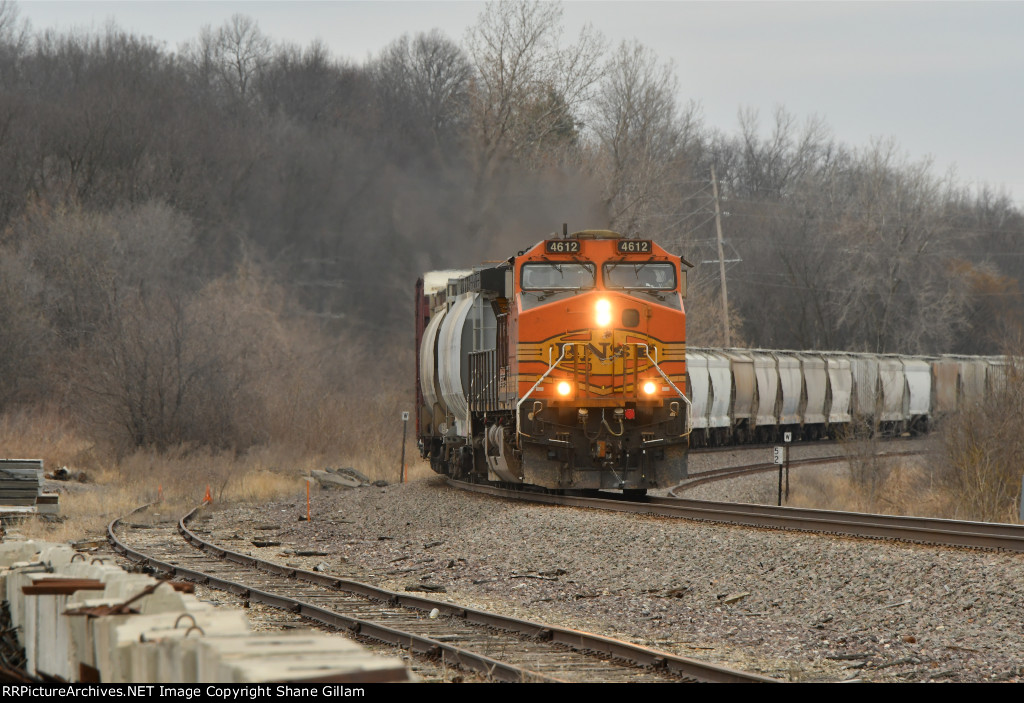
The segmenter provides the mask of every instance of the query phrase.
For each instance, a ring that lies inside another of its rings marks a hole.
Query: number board
[[[577,240],[545,240],[545,247],[546,253],[553,254],[574,254],[581,252],[580,242]]]
[[[623,254],[652,253],[652,244],[651,240],[643,240],[627,239],[625,240],[618,240],[617,245],[617,251]]]

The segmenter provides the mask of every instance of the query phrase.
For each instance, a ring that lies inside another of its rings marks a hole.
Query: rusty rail
[[[203,540],[188,529],[187,524],[199,511],[198,507],[179,521],[178,530],[187,542],[215,558],[256,570],[346,593],[358,595],[370,600],[423,612],[438,610],[441,615],[460,619],[465,623],[485,626],[539,642],[549,642],[580,653],[592,653],[681,678],[703,682],[775,682],[771,678],[677,656],[607,637],[569,629],[545,625],[464,607],[451,603],[392,591],[326,574],[280,565],[219,547]],[[495,680],[510,682],[556,682],[561,680],[511,665],[442,641],[384,626],[370,620],[356,618],[306,602],[158,560],[128,546],[116,538],[115,529],[119,519],[108,524],[108,539],[118,552],[157,571],[236,594],[251,602],[258,602],[294,613],[332,627],[402,647],[427,656],[441,657],[445,663],[478,672]]]

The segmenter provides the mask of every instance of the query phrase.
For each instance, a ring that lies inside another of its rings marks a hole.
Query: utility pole
[[[717,243],[720,272],[722,307],[722,320],[724,332],[725,347],[731,346],[725,266],[721,220],[721,215],[716,177],[714,165],[712,163],[711,168],[712,187],[715,204],[715,217],[717,233]]]

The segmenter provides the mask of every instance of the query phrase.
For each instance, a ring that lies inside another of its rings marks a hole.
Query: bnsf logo
[[[617,339],[580,340],[577,335],[570,335],[573,339],[566,339],[558,337],[547,340],[541,344],[541,357],[545,362],[557,360],[562,354],[563,347],[568,344],[565,354],[558,364],[558,368],[567,372],[588,373],[592,375],[613,374],[621,375],[625,371],[633,373],[635,369],[638,373],[650,368],[654,364],[649,356],[655,355],[655,340],[640,334],[630,334],[626,340],[616,335]]]

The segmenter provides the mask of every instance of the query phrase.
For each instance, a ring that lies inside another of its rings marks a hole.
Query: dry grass
[[[840,473],[809,468],[797,470],[792,474],[790,501],[786,504],[798,507],[897,515],[909,515],[940,518],[957,518],[957,501],[931,465],[935,460],[898,458],[885,460],[881,477],[873,484],[864,482],[854,469]],[[1005,521],[1015,521],[1009,515]]]
[[[89,468],[93,468],[89,459],[92,443],[83,438],[59,412],[49,408],[37,410],[22,410],[0,416],[0,458],[15,458],[42,459],[46,468],[74,464],[89,464]]]
[[[975,409],[955,422],[933,430],[923,445],[918,444],[917,449],[926,452],[917,457],[881,457],[881,453],[900,449],[878,436],[866,425],[857,425],[841,443],[846,459],[843,471],[800,470],[794,474],[790,502],[793,506],[861,512],[957,519],[1017,522],[1017,500],[999,500],[1000,510],[982,514],[974,507],[977,502],[963,486],[963,471],[956,472],[951,469],[949,427],[961,428],[979,416]],[[986,485],[979,479],[976,483],[984,486],[977,493],[996,496],[989,480]],[[987,437],[984,446],[1000,446],[999,440]],[[1009,492],[1004,489],[999,497]]]
[[[311,451],[309,447],[278,443],[254,447],[242,454],[204,448],[180,446],[161,452],[143,449],[119,458],[94,446],[53,410],[0,416],[0,456],[43,459],[46,472],[62,466],[87,473],[90,483],[69,482],[56,485],[61,490],[59,523],[31,517],[10,530],[27,537],[60,541],[101,537],[109,521],[162,496],[171,509],[183,514],[203,500],[208,485],[215,503],[260,503],[303,494],[310,471],[327,467],[354,467],[372,479],[399,482],[402,433],[400,420],[387,432],[360,434],[362,446],[350,434],[336,451]],[[406,437],[406,463],[409,480],[432,475],[428,464],[419,459],[412,436]],[[380,415],[400,416],[389,407],[395,399],[379,400],[373,405]],[[353,414],[348,417],[360,417],[359,427],[372,427],[376,418]]]

